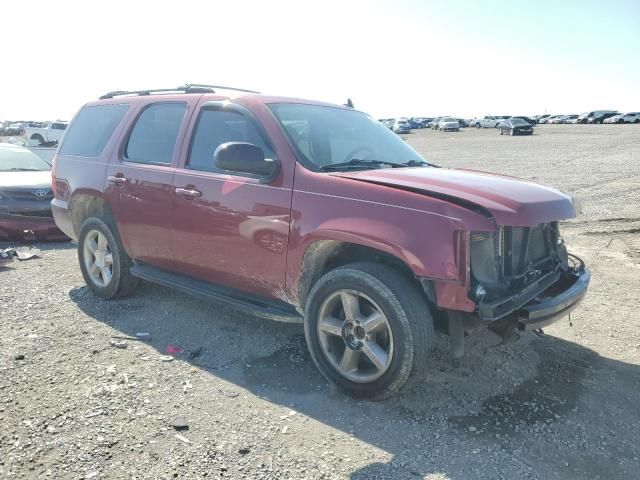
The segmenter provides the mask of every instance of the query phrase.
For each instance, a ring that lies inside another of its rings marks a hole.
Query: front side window
[[[54,123],[51,125],[51,129],[60,130],[65,130],[67,126],[65,123]]]
[[[129,137],[124,155],[128,161],[153,164],[171,164],[177,139],[187,107],[185,103],[158,103],[145,108],[139,116]]]
[[[193,139],[190,153],[186,168],[190,169],[217,172],[223,171],[214,166],[214,152],[221,144],[229,142],[246,142],[262,147],[266,158],[273,158],[275,155],[267,145],[253,120],[237,112],[220,110],[212,110],[204,109],[200,115]]]
[[[64,140],[58,152],[62,155],[68,155],[88,157],[98,157],[102,152],[106,144],[128,109],[128,104],[110,104],[108,105],[96,105],[83,107],[72,122],[65,134]]]
[[[301,162],[311,170],[323,170],[330,166],[347,162],[355,163],[360,162],[364,167],[364,162],[378,163],[381,167],[399,165],[409,162],[425,162],[421,156],[399,137],[367,114],[355,110],[326,106],[303,104],[276,103],[268,105],[295,149]]]

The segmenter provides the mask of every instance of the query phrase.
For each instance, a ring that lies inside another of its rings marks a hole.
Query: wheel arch
[[[435,303],[435,291],[430,281],[426,280],[420,282],[406,261],[394,254],[378,248],[350,241],[336,240],[317,240],[307,246],[301,263],[297,290],[298,304],[303,307],[313,286],[322,275],[338,267],[352,263],[366,261],[386,265],[396,270],[413,283],[420,291],[424,291],[431,302]]]
[[[71,199],[69,203],[69,207],[71,214],[71,218],[74,231],[77,236],[83,222],[90,217],[103,217],[106,215],[113,217],[113,211],[100,192],[92,191],[83,191],[75,194]]]

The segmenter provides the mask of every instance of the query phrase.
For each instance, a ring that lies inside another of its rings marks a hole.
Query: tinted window
[[[96,157],[100,155],[110,137],[128,109],[128,105],[124,104],[114,104],[112,105],[104,105],[88,106],[81,109],[72,123],[67,130],[62,144],[59,151],[60,155],[70,155],[90,157]]]
[[[60,130],[65,130],[67,125],[63,123],[54,123],[51,125],[51,129]]]
[[[235,112],[215,110],[202,110],[193,139],[187,167],[193,169],[211,171],[221,171],[214,166],[213,159],[214,152],[219,145],[228,142],[246,142],[254,144],[262,148],[267,158],[273,158],[275,155],[267,145],[258,130],[253,120]]]
[[[144,163],[158,163],[167,164],[171,163],[178,134],[187,106],[183,103],[159,103],[150,106],[144,110],[138,118],[129,138],[125,153],[127,160]]]

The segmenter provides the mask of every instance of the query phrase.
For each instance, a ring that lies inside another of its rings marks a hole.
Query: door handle
[[[108,178],[109,183],[111,183],[120,186],[124,184],[127,180],[123,175],[119,174],[117,175],[109,175]]]
[[[176,194],[180,194],[188,198],[195,198],[200,197],[202,196],[202,192],[194,188],[179,188],[179,187],[175,189],[176,193]]]

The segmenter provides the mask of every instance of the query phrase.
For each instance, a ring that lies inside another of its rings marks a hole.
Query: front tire
[[[396,394],[419,377],[426,368],[433,342],[433,320],[424,296],[408,279],[392,268],[384,265],[362,262],[339,267],[320,278],[310,292],[305,309],[305,336],[312,357],[319,370],[327,379],[352,396],[374,400],[383,400]]]
[[[86,284],[95,295],[105,299],[110,299],[127,296],[133,292],[139,284],[139,279],[131,275],[132,259],[126,254],[113,220],[109,215],[102,218],[92,217],[85,220],[80,229],[78,237],[78,254],[80,266]]]

